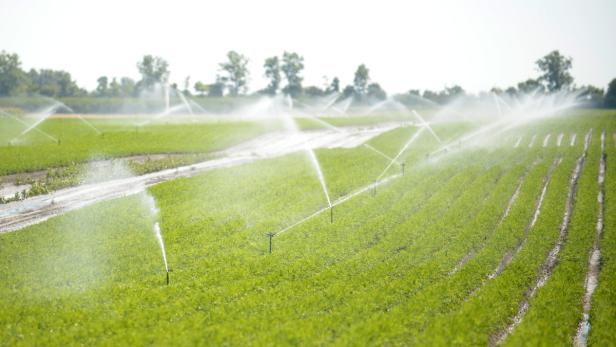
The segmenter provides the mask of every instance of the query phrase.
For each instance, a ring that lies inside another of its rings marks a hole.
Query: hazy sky
[[[170,63],[171,81],[182,84],[185,77],[191,75],[191,86],[196,81],[212,82],[227,51],[232,49],[249,56],[251,74],[250,91],[265,86],[262,65],[265,58],[289,50],[302,54],[305,59],[305,84],[323,85],[323,76],[338,76],[344,85],[352,82],[353,73],[358,64],[365,63],[370,70],[371,77],[389,92],[401,92],[410,89],[438,89],[458,83],[469,91],[485,90],[495,86],[505,87],[537,74],[534,63],[538,58],[555,49],[574,58],[572,71],[576,84],[592,84],[604,88],[616,75],[616,0],[438,1],[344,1],[322,0],[282,1],[271,0],[249,1],[182,1],[110,0],[100,1],[42,0],[0,0],[0,49],[20,54],[24,68],[50,68],[68,70],[81,85],[93,89],[100,75],[138,77],[136,62],[145,54],[160,55]]]

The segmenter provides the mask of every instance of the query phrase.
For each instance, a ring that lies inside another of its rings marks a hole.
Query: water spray
[[[169,273],[170,271],[168,265],[166,255],[164,243],[163,241],[160,227],[159,222],[156,222],[153,227],[153,230],[158,241],[160,246],[164,262],[166,273],[166,282],[168,286],[170,282]]]
[[[424,118],[415,110],[413,108],[412,112],[420,121],[422,126],[427,128],[432,135],[437,141],[440,145],[442,142],[442,140],[440,138],[434,131],[428,122],[426,122]]]

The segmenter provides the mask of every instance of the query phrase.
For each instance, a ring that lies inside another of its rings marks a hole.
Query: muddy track
[[[34,224],[42,222],[54,216],[98,202],[136,194],[155,184],[183,177],[191,177],[210,170],[234,166],[265,159],[278,157],[302,151],[308,148],[351,148],[359,146],[374,137],[398,126],[389,124],[380,126],[354,127],[346,127],[343,132],[328,130],[310,131],[295,133],[273,133],[264,135],[221,152],[218,158],[213,159],[191,165],[161,171],[143,175],[63,189],[47,195],[37,196],[21,201],[0,205],[0,233],[15,231]]]
[[[576,164],[570,179],[569,189],[565,206],[565,210],[561,224],[557,241],[545,260],[539,271],[539,275],[535,283],[531,289],[525,293],[525,297],[521,303],[515,316],[511,319],[511,323],[503,330],[491,336],[489,342],[489,346],[501,345],[505,340],[515,329],[522,321],[529,308],[530,301],[536,294],[539,289],[545,285],[550,278],[557,263],[557,259],[567,237],[571,216],[575,203],[575,198],[577,191],[578,181],[582,171],[587,153],[588,148],[592,134],[592,129],[586,134],[584,150],[581,156],[577,159]]]
[[[574,340],[574,345],[579,346],[587,346],[587,336],[590,329],[589,316],[592,296],[598,284],[599,272],[600,272],[601,254],[600,243],[602,239],[604,227],[603,222],[604,218],[605,182],[604,184],[607,161],[607,156],[605,152],[605,131],[603,131],[601,137],[601,157],[598,178],[599,191],[597,196],[598,208],[599,208],[595,230],[596,234],[592,249],[589,253],[588,264],[588,268],[585,280],[585,293],[583,299],[583,311],[582,318],[579,323]]]
[[[503,271],[524,246],[528,238],[530,232],[538,220],[546,193],[554,171],[559,166],[563,159],[559,157],[560,158],[555,159],[548,171],[548,172],[544,179],[540,195],[535,203],[533,216],[531,218],[525,229],[523,238],[519,240],[515,248],[504,256],[499,264],[493,272],[488,277],[488,279],[492,280],[502,273]]]

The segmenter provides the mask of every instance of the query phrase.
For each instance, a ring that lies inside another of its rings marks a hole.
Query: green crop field
[[[565,116],[532,122],[497,134],[490,142],[466,146],[457,141],[477,129],[477,125],[463,122],[435,123],[432,129],[448,147],[446,152],[426,128],[406,125],[387,131],[354,148],[321,148],[314,150],[331,200],[331,209],[307,154],[299,152],[209,171],[160,183],[139,194],[92,204],[0,236],[0,345],[231,345],[572,345],[582,320],[592,250],[600,249],[598,280],[588,312],[588,345],[611,346],[616,340],[616,170],[616,111],[577,109]],[[107,119],[92,120],[103,135],[90,132],[78,119],[49,119],[39,129],[61,140],[58,144],[33,131],[19,143],[7,144],[20,126],[4,116],[0,133],[0,176],[82,163],[93,157],[121,157],[138,154],[189,153],[205,155],[255,137],[280,126],[255,122],[228,122],[152,124],[138,129]],[[333,120],[334,125],[371,124],[384,120],[374,116]],[[152,224],[159,222],[170,270],[167,274]],[[319,123],[303,119],[302,129],[321,129]],[[152,214],[152,200],[159,212]],[[596,229],[601,214],[602,228]],[[605,167],[604,180],[598,178]]]

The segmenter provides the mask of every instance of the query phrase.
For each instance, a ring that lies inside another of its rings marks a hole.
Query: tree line
[[[95,97],[134,97],[157,86],[167,86],[187,95],[218,97],[226,96],[233,97],[248,94],[248,83],[250,76],[248,66],[249,60],[246,56],[235,51],[228,52],[225,61],[219,64],[216,79],[211,84],[198,81],[191,85],[189,76],[185,78],[181,87],[175,83],[169,84],[170,71],[168,62],[163,58],[150,55],[146,55],[135,65],[142,79],[136,81],[128,77],[112,78],[102,76],[98,78],[96,88],[91,91],[79,87],[68,72],[59,70],[45,69],[24,71],[21,67],[21,62],[18,54],[1,51],[0,56],[0,96],[11,96],[35,94],[52,97],[90,96]],[[352,84],[341,87],[339,78],[325,79],[323,86],[303,86],[304,57],[297,53],[284,51],[281,56],[274,56],[266,58],[263,64],[263,75],[269,81],[266,87],[251,94],[274,95],[281,93],[296,98],[300,96],[313,97],[340,93],[342,98],[353,97],[358,100],[382,100],[387,98],[387,94],[380,84],[370,80],[370,70],[363,63],[356,68]],[[491,89],[491,93],[514,96],[531,93],[551,93],[563,90],[578,90],[594,106],[616,107],[616,78],[609,83],[607,91],[591,85],[577,87],[570,72],[572,65],[572,59],[555,50],[536,61],[538,76],[520,82],[504,89],[496,87]],[[462,87],[455,85],[439,91],[413,89],[394,96],[402,101],[421,98],[441,105],[466,94]]]

